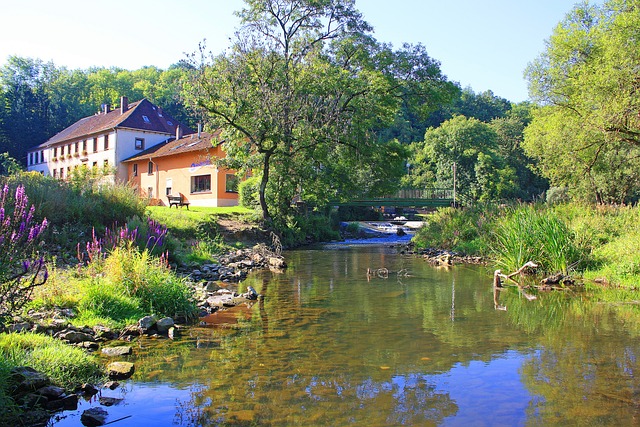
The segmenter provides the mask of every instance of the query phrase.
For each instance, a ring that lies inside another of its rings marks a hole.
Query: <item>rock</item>
[[[207,292],[215,292],[220,289],[220,287],[217,282],[211,281],[207,281],[203,287]]]
[[[108,416],[108,412],[104,409],[99,407],[94,407],[86,410],[82,413],[81,417],[81,421],[84,426],[90,427],[101,426],[105,424]]]
[[[8,325],[7,329],[11,332],[24,332],[30,330],[32,327],[31,323],[27,322],[18,322],[20,323],[16,323]]]
[[[80,386],[79,390],[86,396],[92,396],[98,393],[99,389],[93,385],[91,384],[86,383],[81,386]]]
[[[95,340],[94,336],[84,332],[72,331],[64,331],[58,334],[57,333],[57,338],[66,341],[71,344],[76,344],[84,342],[94,342]]]
[[[104,406],[108,406],[107,407],[120,404],[124,399],[120,398],[108,397],[104,397],[104,396],[99,398],[99,403]]]
[[[169,329],[170,328],[174,326],[174,322],[172,318],[168,317],[166,317],[157,321],[156,326],[158,333],[162,334],[166,334]]]
[[[50,400],[59,399],[65,394],[65,390],[59,387],[51,385],[43,387],[37,390],[37,394],[39,394],[46,397]]]
[[[155,325],[157,321],[158,320],[156,316],[146,316],[144,317],[138,321],[138,328],[142,333],[146,333],[155,326]]]
[[[112,347],[102,348],[101,352],[105,355],[111,357],[121,356],[128,355],[132,354],[132,347],[128,346],[115,346],[117,347]]]
[[[96,339],[113,340],[117,338],[117,334],[112,330],[110,328],[98,325],[93,327],[93,332]]]
[[[31,393],[24,396],[22,406],[27,409],[32,409],[36,407],[46,407],[48,403],[49,399],[45,396],[35,393]]]
[[[248,285],[247,291],[244,295],[245,298],[251,300],[255,300],[258,298],[258,294],[256,290],[253,287],[249,286]]]
[[[102,386],[105,388],[107,388],[111,390],[115,390],[120,384],[116,381],[108,381]]]
[[[132,337],[135,337],[140,336],[140,331],[137,326],[133,325],[130,325],[122,330],[120,336],[122,338],[126,340],[131,340]]]
[[[269,265],[276,268],[281,269],[287,268],[286,267],[286,263],[283,258],[277,257],[269,257],[268,260]]]
[[[10,375],[10,380],[14,385],[14,393],[20,394],[27,392],[33,392],[50,384],[49,378],[45,375],[29,367],[16,367],[11,370]]]
[[[74,394],[65,396],[60,399],[54,400],[50,400],[46,406],[47,409],[51,411],[70,410],[76,410],[78,403],[78,396]]]
[[[127,362],[112,362],[107,367],[107,374],[110,379],[118,380],[119,379],[126,379],[132,376],[135,371],[135,367],[133,363]]]

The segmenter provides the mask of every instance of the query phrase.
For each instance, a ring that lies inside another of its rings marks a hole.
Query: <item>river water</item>
[[[133,343],[136,374],[115,390],[102,390],[101,396],[123,398],[123,402],[106,408],[115,426],[148,426],[261,425],[284,426],[417,426],[632,425],[640,423],[639,326],[630,320],[636,307],[589,303],[586,293],[545,293],[532,302],[511,288],[494,297],[491,272],[482,267],[433,268],[421,259],[403,255],[385,245],[341,245],[287,252],[288,269],[284,272],[260,272],[252,274],[243,286],[251,285],[266,297],[250,307],[240,307],[209,318],[215,324],[187,328],[177,340],[145,339]],[[99,404],[98,397],[80,403],[78,411],[61,413],[54,426],[78,426],[81,411]]]

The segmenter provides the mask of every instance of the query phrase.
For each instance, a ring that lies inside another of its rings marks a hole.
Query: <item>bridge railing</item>
[[[392,195],[379,197],[359,198],[332,204],[339,206],[385,206],[408,207],[428,207],[449,206],[453,201],[453,189],[433,188],[431,189],[402,189]]]
[[[387,199],[453,199],[453,190],[448,188],[433,188],[429,189],[402,189],[397,192],[393,195],[384,196],[383,198]]]

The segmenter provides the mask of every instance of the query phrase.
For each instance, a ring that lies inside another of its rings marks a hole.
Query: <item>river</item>
[[[531,302],[512,289],[501,292],[494,301],[491,272],[482,267],[434,268],[421,259],[403,255],[387,245],[338,245],[287,252],[288,269],[283,272],[255,272],[242,285],[251,285],[265,296],[262,301],[213,316],[214,324],[187,328],[178,340],[142,339],[133,343],[136,374],[115,390],[102,390],[101,396],[123,398],[121,403],[105,408],[118,427],[229,425],[316,426],[418,426],[631,425],[640,423],[640,398],[638,326],[630,314],[636,306],[614,311],[611,305],[589,303],[587,294],[563,292],[543,294]],[[98,397],[80,403],[78,411],[61,413],[54,426],[78,426],[81,411],[99,404]]]

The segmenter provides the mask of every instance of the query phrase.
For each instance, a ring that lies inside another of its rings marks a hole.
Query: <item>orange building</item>
[[[193,206],[206,206],[210,207],[233,206],[238,205],[238,195],[237,190],[238,178],[233,171],[216,166],[215,159],[224,158],[225,154],[219,140],[219,132],[213,133],[200,132],[156,145],[123,161],[128,173],[128,181],[138,188],[141,196],[149,198],[158,204],[169,205],[169,196],[181,196],[183,200]]]

